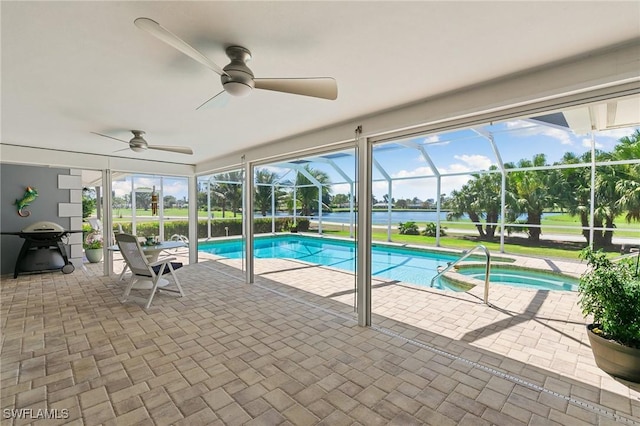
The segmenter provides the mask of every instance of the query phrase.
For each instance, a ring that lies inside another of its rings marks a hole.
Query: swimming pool
[[[503,284],[520,287],[539,289],[569,291],[577,291],[579,280],[565,275],[557,274],[522,268],[514,268],[507,266],[501,266],[493,265],[491,269],[490,279],[491,283]],[[485,272],[483,267],[462,265],[456,272],[483,281]]]
[[[255,237],[254,242],[254,258],[277,258],[294,259],[353,272],[355,268],[355,244],[351,241],[313,237],[296,234],[288,234],[264,237]],[[458,259],[459,255],[413,248],[374,244],[372,248],[372,275],[375,277],[430,287],[432,278],[437,274],[438,269]],[[234,239],[214,242],[200,242],[198,246],[199,251],[229,258],[240,258],[244,256],[243,244],[241,240]],[[434,283],[434,288],[446,290],[460,291],[459,287],[449,284],[444,280]],[[476,261],[484,261],[484,257],[477,257]],[[491,281],[496,282],[492,274]],[[511,285],[519,285],[512,282]]]
[[[300,235],[277,235],[279,236],[259,237],[254,239],[254,257],[259,258],[283,258],[294,259],[353,272],[355,268],[355,244],[350,241],[343,241],[334,239],[307,237]],[[432,277],[437,274],[437,268],[456,260],[458,256],[420,250],[377,245],[372,248],[372,274],[376,277],[429,286]],[[242,241],[234,240],[232,241],[200,243],[197,250],[229,258],[239,258],[243,257]],[[441,286],[439,288],[448,289],[448,287]]]

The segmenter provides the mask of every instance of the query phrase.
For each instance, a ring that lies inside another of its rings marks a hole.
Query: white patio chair
[[[128,234],[116,234],[116,240],[119,248],[128,268],[132,273],[122,298],[123,303],[127,301],[133,288],[140,289],[150,289],[151,293],[146,301],[145,309],[149,308],[156,293],[160,290],[179,293],[180,297],[184,296],[183,290],[175,273],[175,269],[182,267],[182,263],[176,262],[172,262],[176,258],[172,257],[164,258],[151,263],[145,254],[136,236]],[[178,290],[165,287],[171,283],[162,277],[165,273],[170,273]]]

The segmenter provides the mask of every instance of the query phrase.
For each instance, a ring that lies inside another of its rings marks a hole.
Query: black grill
[[[1,232],[5,235],[17,235],[25,240],[18,256],[14,272],[14,278],[17,278],[18,274],[22,272],[39,272],[59,270],[66,274],[73,272],[75,268],[68,258],[66,249],[63,243],[63,238],[72,233],[82,232],[81,230],[77,231],[66,230],[59,225],[53,222],[37,222],[18,232]]]

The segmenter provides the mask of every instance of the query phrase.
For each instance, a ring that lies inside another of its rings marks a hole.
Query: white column
[[[438,174],[436,180],[437,178],[436,192],[437,190],[436,203],[436,246],[440,248],[440,226],[441,218],[440,220],[441,210],[441,179],[442,179],[440,174]]]
[[[276,214],[275,199],[275,185],[271,184],[271,204],[272,228],[271,226],[273,235],[275,232],[275,218]]]
[[[318,220],[319,218],[318,227],[318,234],[322,236],[322,185],[318,185],[318,192],[319,190],[318,199]]]
[[[158,206],[159,228],[159,237],[160,241],[165,241],[164,222],[164,201],[163,178],[161,175],[160,180],[160,188],[158,194]]]
[[[297,217],[296,219],[297,211],[297,180],[298,172],[296,169],[295,173],[295,177],[293,191],[293,224],[296,225],[297,223]]]
[[[245,279],[246,283],[250,284],[254,282],[254,267],[253,244],[254,237],[253,228],[253,207],[254,183],[253,168],[251,163],[245,163],[244,172],[243,222],[245,245],[245,256],[246,260]]]
[[[113,252],[107,248],[115,243],[112,238],[113,221],[111,205],[112,205],[112,178],[110,169],[102,170],[102,180],[103,194],[102,201],[103,242],[104,240],[103,249],[103,274],[106,276],[110,276],[113,271]]]
[[[349,204],[349,209],[350,207],[349,214],[350,212],[349,226],[350,238],[354,238],[354,183],[352,182],[350,183]]]
[[[194,176],[190,176],[187,184],[189,188],[187,208],[187,213],[189,220],[189,263],[191,264],[198,263],[198,179]]]
[[[134,181],[136,176],[132,175],[131,178],[131,212],[132,228],[132,232],[130,232],[134,235],[138,235],[136,233],[136,194]]]
[[[387,205],[388,217],[387,236],[387,240],[389,243],[392,239],[391,234],[392,236],[392,184],[392,180],[388,180],[388,188],[387,192],[388,196]]]
[[[210,180],[211,179],[207,180],[207,239],[211,239],[211,184]]]
[[[361,138],[358,142],[358,180],[357,184],[358,204],[357,260],[356,277],[358,324],[361,326],[371,326],[372,301],[371,296],[371,222],[372,172],[371,168],[372,162],[372,146],[366,138]]]

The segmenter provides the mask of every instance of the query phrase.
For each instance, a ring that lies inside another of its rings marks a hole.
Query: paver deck
[[[490,307],[481,303],[481,288],[467,293],[449,293],[392,282],[375,281],[373,293],[373,328],[358,327],[353,309],[353,274],[286,260],[256,260],[256,284],[244,284],[240,260],[206,261],[177,270],[187,296],[158,295],[146,312],[140,305],[119,303],[123,288],[116,275],[103,278],[100,265],[90,265],[69,275],[55,273],[1,278],[2,351],[0,360],[2,424],[297,424],[400,424],[496,424],[500,425],[537,424],[640,424],[640,386],[610,377],[595,367],[574,293],[526,290],[497,285],[491,288]],[[5,409],[35,414],[39,408],[65,410],[69,417],[57,421],[7,418]]]

